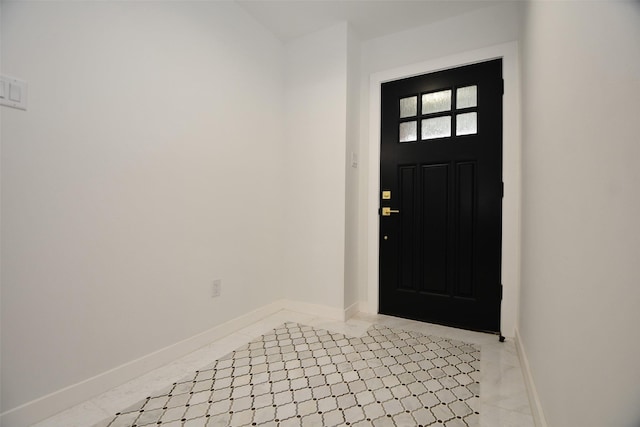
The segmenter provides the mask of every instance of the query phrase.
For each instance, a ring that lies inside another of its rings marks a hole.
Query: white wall
[[[640,2],[532,2],[528,4],[524,34],[524,78],[523,273],[520,332],[536,386],[549,426],[609,426],[634,427],[640,424],[640,372],[638,368],[640,311],[640,267],[638,261],[640,250],[640,190],[639,145],[640,122]]]
[[[2,407],[5,411],[149,353],[282,297],[283,145],[283,45],[231,2],[2,2],[2,73],[24,79],[29,83],[29,111],[3,109],[1,181],[2,185]],[[215,278],[223,279],[222,298],[210,299],[210,283]],[[343,149],[337,161],[341,167],[334,180],[344,182]],[[345,206],[331,206],[331,210],[343,211]],[[344,192],[335,198],[344,205]]]
[[[501,4],[476,10],[472,12],[424,26],[413,28],[386,36],[370,40],[364,43],[362,49],[362,72],[366,75],[376,72],[424,61],[436,59],[454,54],[477,49],[509,41],[517,40],[520,9],[518,2],[507,2]]]
[[[2,335],[0,330],[0,413],[1,415],[3,411],[2,400],[2,368],[1,370],[2,362]],[[1,162],[2,140],[2,122],[3,112],[4,108],[0,107],[0,190],[2,186],[1,184],[2,178],[1,168],[2,160]],[[0,30],[0,73],[3,69],[2,64],[2,33]],[[0,23],[2,23],[2,14],[3,4],[4,3],[0,2]],[[0,311],[2,306],[2,287],[0,282]],[[0,224],[2,224],[1,215],[2,217],[1,200],[1,196],[0,199]],[[0,261],[0,281],[1,281],[2,272],[1,274],[2,267],[2,263]],[[2,241],[2,227],[0,226],[0,242]],[[1,261],[1,243],[0,245],[0,259]],[[1,330],[1,314],[0,316],[0,328]]]
[[[347,24],[341,24],[292,41],[286,45],[286,160],[285,197],[278,209],[278,214],[285,218],[284,266],[287,277],[285,293],[288,299],[331,307],[337,316],[344,308],[345,252],[345,195],[347,91]]]
[[[360,49],[361,43],[357,34],[349,28],[348,35],[348,45],[347,76],[348,80],[347,91],[347,122],[346,161],[346,182],[345,265],[344,308],[354,307],[359,301],[359,284],[358,280],[359,262],[359,196],[359,150],[359,115],[360,101],[359,97],[360,83]],[[353,154],[357,155],[355,160],[356,164],[355,168],[352,162],[354,161]]]
[[[377,261],[377,217],[379,177],[379,142],[375,142],[379,128],[370,117],[380,117],[376,100],[370,96],[372,90],[379,92],[379,88],[372,89],[370,83],[376,79],[397,79],[449,67],[494,58],[506,51],[501,48],[493,48],[518,39],[521,10],[518,2],[506,2],[443,21],[368,41],[362,44],[360,131],[360,217],[360,299],[369,301],[370,310],[377,311],[377,285],[378,266]],[[502,313],[504,335],[513,336],[515,325],[519,284],[520,179],[519,100],[519,83],[517,69],[517,51],[509,47],[510,57],[502,64],[505,70],[504,157],[503,175],[505,179],[505,197],[503,205],[503,236],[503,272],[502,277],[505,290]],[[368,249],[369,257],[364,256]]]

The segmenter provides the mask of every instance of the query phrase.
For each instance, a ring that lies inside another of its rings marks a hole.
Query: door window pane
[[[406,122],[400,123],[399,132],[399,138],[400,142],[411,142],[417,140],[417,121]]]
[[[417,115],[417,96],[408,97],[400,99],[400,118],[412,117]]]
[[[460,114],[456,116],[456,136],[462,135],[477,134],[477,112],[472,112],[470,113]]]
[[[451,136],[451,116],[445,116],[443,117],[439,117],[422,120],[421,124],[422,136],[422,140],[424,140]]]
[[[477,105],[477,85],[459,88],[457,89],[456,98],[456,105],[458,109],[474,107],[478,106]]]
[[[451,110],[451,104],[452,90],[444,90],[446,91],[441,91],[422,95],[422,114],[427,114]]]

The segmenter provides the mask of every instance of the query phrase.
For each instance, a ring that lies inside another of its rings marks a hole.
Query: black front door
[[[502,143],[502,60],[481,63],[382,84],[380,215],[380,313],[477,330],[500,332],[501,275]]]

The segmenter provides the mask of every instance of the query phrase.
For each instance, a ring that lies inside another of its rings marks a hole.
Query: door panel
[[[474,200],[475,190],[475,162],[457,163],[457,201],[456,199],[458,209],[456,221],[457,237],[457,276],[456,285],[454,289],[454,295],[468,297],[473,297],[473,266],[474,256],[475,206]]]
[[[496,60],[382,84],[381,171],[381,190],[391,191],[391,199],[380,199],[381,205],[397,212],[380,218],[380,312],[393,315],[480,330],[499,332],[501,291],[500,264],[502,180],[502,61]]]
[[[400,251],[401,249],[399,289],[413,290],[416,282],[416,261],[414,257],[415,249],[413,246],[415,242],[412,233],[415,227],[413,221],[414,217],[410,215],[400,216],[401,226],[401,238]],[[416,166],[399,167],[400,175],[400,191],[402,203],[400,210],[407,212],[414,212],[415,208]]]
[[[422,249],[421,266],[422,274],[420,290],[429,292],[442,294],[446,292],[447,268],[447,251],[442,249],[447,247],[447,227],[441,225],[447,223],[448,215],[448,185],[449,165],[444,164],[436,165],[423,165],[421,169],[422,175],[422,191],[423,211],[422,237],[421,241]]]

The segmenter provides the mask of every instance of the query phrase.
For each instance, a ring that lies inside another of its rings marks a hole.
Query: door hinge
[[[503,78],[501,81],[501,89],[502,95],[504,95],[505,89],[505,83]]]
[[[503,285],[501,284],[500,283],[499,299],[502,300],[503,298]]]
[[[505,191],[504,190],[504,182],[501,182],[501,197],[504,198]]]

